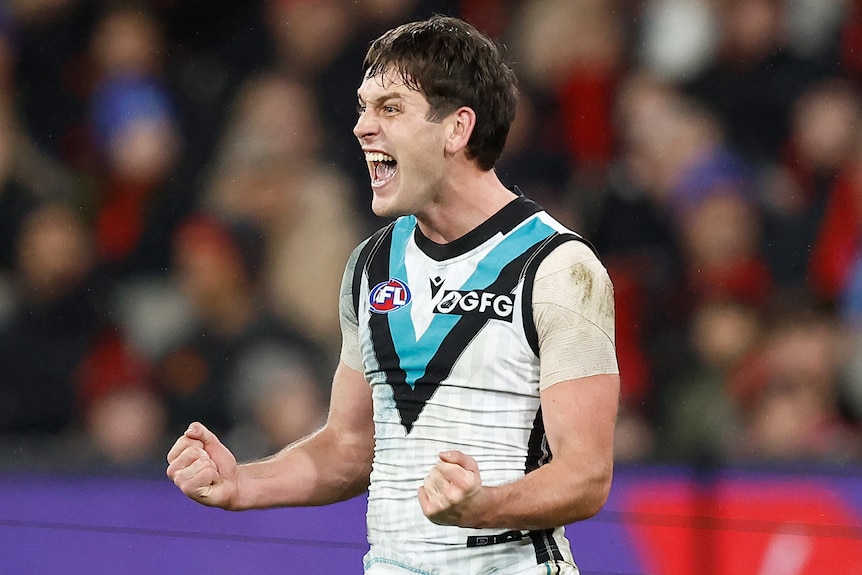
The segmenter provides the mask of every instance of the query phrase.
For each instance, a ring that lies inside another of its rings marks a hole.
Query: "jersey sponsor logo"
[[[463,291],[457,290],[446,290],[433,309],[434,313],[453,315],[477,315],[488,318],[511,322],[514,308],[514,297],[509,294],[497,294],[480,290]]]
[[[409,289],[405,282],[395,278],[377,284],[371,291],[369,297],[370,301],[371,311],[383,314],[389,313],[398,309],[408,304],[411,299],[411,294]]]

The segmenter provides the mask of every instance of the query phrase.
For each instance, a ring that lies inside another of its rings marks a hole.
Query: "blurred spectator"
[[[261,457],[304,437],[322,426],[326,419],[328,402],[328,391],[322,380],[319,367],[314,365],[315,358],[308,356],[302,345],[286,345],[282,342],[274,342],[270,345],[262,344],[242,355],[238,360],[228,403],[237,421],[229,436],[232,445],[236,445],[245,454],[245,458]]]
[[[266,241],[261,281],[267,304],[281,319],[317,342],[335,359],[340,347],[340,332],[336,305],[341,276],[348,256],[367,231],[363,218],[352,211],[350,183],[341,170],[322,161],[318,113],[313,93],[299,82],[276,75],[266,74],[251,79],[244,85],[232,108],[232,115],[225,131],[211,184],[204,194],[209,208],[231,219],[251,221],[265,233]]]
[[[4,433],[56,433],[68,430],[77,417],[75,371],[89,352],[96,338],[105,325],[103,295],[93,275],[95,260],[89,232],[77,215],[64,205],[52,203],[39,207],[28,214],[20,228],[13,279],[15,304],[11,314],[0,327],[0,429]]]
[[[844,131],[847,135],[847,152],[839,156],[844,160],[836,177],[832,179],[828,194],[822,201],[823,206],[820,217],[815,221],[816,235],[813,239],[808,269],[809,284],[816,295],[826,302],[835,303],[846,288],[859,255],[859,247],[862,243],[862,139],[858,121],[862,116],[857,100],[853,98],[852,115],[848,114],[853,121],[852,128]]]
[[[853,430],[840,407],[842,360],[840,340],[844,332],[829,316],[815,310],[806,309],[795,301],[793,310],[783,310],[777,314],[761,342],[744,362],[731,382],[730,395],[742,410],[745,442],[736,456],[744,460],[842,462],[857,459],[860,454],[860,437]]]
[[[113,5],[109,4],[101,14],[96,22],[90,38],[90,47],[99,78],[110,78],[120,76],[144,77],[160,75],[163,67],[165,40],[160,25],[149,11],[141,5],[120,3]]]
[[[682,462],[693,462],[704,465],[719,465],[734,457],[743,439],[743,414],[729,392],[730,382],[742,362],[759,340],[763,322],[761,312],[752,305],[730,300],[706,302],[692,313],[685,345],[678,350],[685,364],[667,387],[670,391],[663,396],[656,420],[660,431],[656,456],[661,459]]]
[[[61,198],[68,201],[74,199],[76,187],[72,176],[64,166],[35,145],[25,123],[22,119],[20,106],[29,106],[30,102],[22,102],[17,90],[16,66],[20,60],[20,46],[13,15],[8,5],[4,4],[0,8],[0,273],[5,273],[14,266],[14,243],[21,220],[36,203],[47,198]]]
[[[774,293],[772,277],[760,250],[761,228],[758,209],[751,192],[747,173],[737,157],[720,148],[711,150],[683,171],[683,176],[670,195],[682,260],[682,281],[675,303],[683,328],[691,333],[687,340],[679,341],[672,331],[665,336],[669,342],[678,342],[661,349],[661,354],[672,354],[674,359],[662,358],[663,372],[670,379],[657,385],[655,391],[659,412],[656,422],[669,435],[658,442],[671,458],[716,465],[733,452],[740,426],[734,405],[726,395],[726,380],[757,333],[759,317]],[[694,361],[688,360],[680,350],[693,350]]]
[[[151,365],[118,330],[104,330],[94,342],[93,348],[75,372],[78,388],[78,402],[81,407],[80,425],[83,436],[77,452],[81,460],[89,450],[90,465],[120,469],[141,466],[156,468],[161,467],[166,439],[166,406],[154,384]]]
[[[518,63],[516,70],[523,82],[554,97],[559,103],[557,119],[564,133],[563,143],[569,154],[576,182],[589,189],[604,185],[604,171],[611,159],[615,144],[611,127],[613,98],[618,80],[624,69],[626,49],[624,31],[620,16],[611,0],[572,2],[561,0],[532,0],[524,3],[513,20],[509,36],[512,42],[513,60]]]
[[[265,20],[274,43],[278,68],[308,82],[314,82],[339,56],[352,38],[355,22],[348,3],[337,0],[275,0],[264,5],[268,16]]]
[[[724,144],[724,134],[721,125],[713,115],[696,101],[686,95],[673,84],[642,71],[630,74],[617,93],[615,120],[620,146],[617,156],[619,163],[620,177],[645,194],[663,210],[672,215],[671,202],[675,200],[671,194],[684,176],[686,170],[707,154]]]
[[[0,96],[0,273],[7,273],[15,264],[15,244],[23,218],[42,201],[56,199],[73,200],[77,193],[73,178],[63,166],[44,155],[34,146],[20,126],[13,103],[9,97]]]
[[[223,223],[209,216],[199,215],[186,220],[175,235],[173,276],[194,310],[193,325],[186,339],[178,342],[158,359],[157,375],[169,409],[169,430],[180,434],[189,421],[200,420],[225,434],[243,429],[258,430],[252,440],[246,435],[236,440],[240,450],[278,447],[283,439],[294,440],[316,429],[325,414],[326,387],[319,374],[327,369],[317,348],[300,335],[275,320],[262,304],[258,282],[262,264],[262,234],[253,226],[237,223]],[[258,436],[267,440],[261,445]],[[287,438],[288,432],[297,436]]]
[[[615,118],[621,146],[616,161],[610,171],[610,185],[588,237],[594,240],[616,286],[618,315],[617,346],[624,390],[644,399],[649,396],[648,383],[652,378],[662,379],[653,369],[663,370],[661,363],[674,356],[664,352],[675,347],[675,343],[664,348],[663,336],[676,337],[685,320],[685,303],[691,300],[683,290],[684,274],[680,235],[684,221],[682,206],[686,200],[684,179],[690,171],[720,145],[720,136],[711,118],[671,85],[647,74],[632,75],[620,88]]]
[[[826,255],[815,244],[832,243],[848,234],[849,228],[823,222],[827,209],[831,210],[830,221],[851,215],[839,212],[847,208],[847,188],[852,186],[851,166],[862,110],[858,96],[848,83],[837,78],[829,78],[812,85],[796,99],[791,110],[790,132],[782,150],[781,164],[776,169],[765,171],[761,180],[761,196],[764,207],[765,224],[764,243],[766,256],[777,282],[782,288],[795,289],[808,285],[828,299],[834,298],[836,285],[835,269],[828,261],[846,257],[846,250],[840,250],[834,255]],[[828,264],[833,270],[823,269]]]
[[[787,20],[787,0],[717,0],[717,9],[719,38],[716,56],[703,71],[686,84],[687,90],[712,109],[726,129],[729,144],[739,151],[750,164],[757,166],[776,162],[788,132],[790,110],[795,100],[811,83],[827,74],[831,67],[814,60],[802,58],[788,49]]]
[[[352,128],[356,120],[355,107],[355,93],[361,70],[361,65],[371,34],[361,34],[361,26],[372,26],[381,17],[368,7],[374,2],[353,3],[336,0],[277,0],[265,4],[265,21],[272,40],[274,56],[273,70],[279,74],[294,78],[327,104],[321,107],[315,122],[314,135],[325,159],[333,161],[356,184],[363,186],[351,189],[350,201],[364,221],[372,221],[367,191],[367,168],[352,135]],[[405,7],[412,2],[404,2]]]
[[[671,82],[683,82],[699,73],[714,59],[718,37],[715,8],[713,0],[648,0],[644,5],[642,12],[643,23],[640,30],[642,38],[635,50],[636,59],[645,70],[658,77]]]
[[[118,275],[159,271],[167,266],[171,230],[191,205],[190,192],[177,174],[182,144],[181,135],[170,92],[160,77],[163,42],[156,23],[148,13],[121,5],[104,13],[98,21],[93,33],[91,50],[99,76],[90,102],[92,127],[97,149],[102,159],[95,211],[95,231],[99,258]]]
[[[750,176],[739,158],[724,148],[711,149],[683,171],[681,180],[670,194],[670,208],[674,213],[683,259],[685,290],[691,306],[697,307],[706,302],[731,300],[742,301],[761,308],[767,305],[774,288],[771,273],[761,252],[761,225],[759,207],[753,192]]]

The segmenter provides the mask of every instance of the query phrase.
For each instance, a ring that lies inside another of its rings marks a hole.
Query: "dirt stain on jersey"
[[[593,309],[597,312],[597,317],[612,315],[614,310],[613,303],[613,290],[610,282],[596,281],[596,272],[581,262],[572,266],[571,271],[571,275],[576,284],[581,287],[581,305],[587,309]]]
[[[583,288],[581,304],[585,304],[592,299],[593,285],[593,274],[590,269],[586,267],[583,263],[577,263],[571,267],[571,274],[574,281]]]

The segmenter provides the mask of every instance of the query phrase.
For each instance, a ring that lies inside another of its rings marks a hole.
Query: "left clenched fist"
[[[418,498],[423,512],[432,522],[442,525],[455,525],[465,527],[473,527],[478,499],[483,489],[477,463],[474,459],[459,451],[446,451],[439,454],[439,458],[418,490]]]

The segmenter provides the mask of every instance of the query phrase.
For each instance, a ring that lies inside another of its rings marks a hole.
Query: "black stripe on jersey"
[[[465,349],[489,320],[488,316],[472,315],[461,316],[441,342],[436,352],[425,367],[425,372],[418,378],[413,388],[406,383],[406,374],[400,366],[387,316],[383,314],[370,314],[369,326],[379,367],[386,373],[387,381],[392,385],[395,402],[401,418],[401,422],[407,433],[411,431],[415,422],[429,399],[433,396],[442,381],[448,378],[455,363]],[[483,289],[493,293],[511,293],[521,279],[526,263],[546,240],[542,240],[527,249],[520,255],[504,266],[494,281]],[[387,235],[380,243],[380,249],[370,254],[365,266],[371,286],[389,278],[389,266],[391,235]]]
[[[543,420],[541,406],[537,411],[527,446],[527,454],[525,468],[525,472],[529,473],[534,470],[547,463],[552,459],[552,454],[548,445]]]
[[[400,360],[395,347],[386,314],[371,313],[368,321],[377,361],[380,370],[386,373],[387,381],[393,385],[393,389],[405,388],[410,389],[406,382],[406,374],[400,366]],[[376,285],[380,282],[390,279],[390,264],[393,222],[379,235],[363,266],[369,282],[369,287]]]
[[[563,557],[554,538],[554,529],[544,529],[546,530],[530,531],[529,534],[534,546],[536,556],[537,564],[541,564],[553,561],[562,561]]]
[[[542,261],[557,247],[567,241],[580,241],[587,245],[593,252],[597,253],[591,243],[579,235],[572,233],[566,233],[555,236],[543,246],[537,252],[530,262],[526,269],[522,300],[522,313],[524,320],[524,327],[527,340],[537,357],[539,356],[538,336],[532,311],[533,297],[533,287],[537,271]]]
[[[394,221],[386,226],[378,230],[371,236],[363,247],[358,257],[353,271],[352,286],[352,297],[354,312],[357,318],[359,317],[359,300],[361,289],[362,278],[366,271],[366,265],[369,260],[373,258],[383,242],[388,239],[386,243],[387,252],[391,239],[391,233],[394,226]]]

